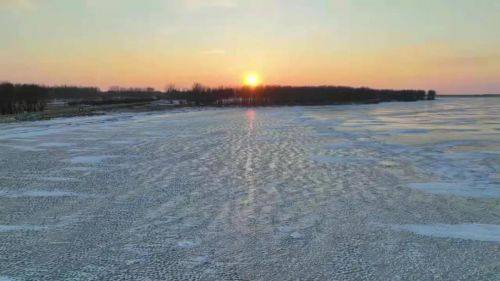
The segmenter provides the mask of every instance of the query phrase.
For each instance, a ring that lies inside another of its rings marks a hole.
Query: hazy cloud
[[[500,56],[496,55],[492,55],[488,56],[463,56],[447,57],[441,58],[437,63],[458,66],[456,65],[467,66],[473,66],[473,65],[477,66],[496,65],[500,60]]]
[[[184,0],[185,3],[187,7],[192,9],[201,8],[232,8],[237,6],[237,1],[235,0]]]
[[[213,50],[208,50],[202,51],[202,54],[207,55],[224,55],[226,54],[226,50],[220,49],[211,49]]]
[[[36,3],[32,0],[0,0],[0,10],[19,11],[31,11],[35,9],[36,7]]]

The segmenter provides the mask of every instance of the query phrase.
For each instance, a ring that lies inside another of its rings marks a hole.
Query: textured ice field
[[[343,106],[210,109],[196,109],[137,114],[123,114],[7,124],[0,124],[0,280],[500,280],[500,99],[452,99],[425,102]]]

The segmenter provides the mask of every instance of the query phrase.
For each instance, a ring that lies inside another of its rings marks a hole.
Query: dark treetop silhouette
[[[292,105],[322,105],[364,103],[374,103],[394,101],[415,101],[428,99],[433,100],[436,96],[436,92],[432,90],[427,92],[423,90],[399,90],[360,88],[333,86],[306,86],[302,87],[282,86],[268,86],[233,88],[209,88],[197,83],[189,90],[180,90],[170,87],[164,92],[156,91],[152,88],[127,88],[113,87],[104,92],[94,87],[70,87],[66,86],[50,87],[31,84],[21,84],[1,83],[0,88],[0,113],[4,115],[28,112],[43,111],[48,102],[56,100],[66,101],[70,105],[97,105],[123,103],[148,102],[158,100],[177,101],[178,104],[189,106],[269,106]]]

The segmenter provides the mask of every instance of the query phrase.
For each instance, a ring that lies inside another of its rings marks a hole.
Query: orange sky
[[[388,88],[409,88],[436,89],[442,93],[500,93],[500,5],[498,1],[444,0],[440,1],[312,0],[255,1],[221,0],[146,0],[142,1],[124,0],[99,1],[95,0],[3,0],[0,4],[0,25],[8,27],[0,29],[0,80],[53,84],[95,85],[105,89],[113,85],[128,86],[152,86],[160,90],[170,83],[185,88],[197,82],[210,86],[241,85],[245,73],[257,72],[265,84],[310,85],[326,84]]]

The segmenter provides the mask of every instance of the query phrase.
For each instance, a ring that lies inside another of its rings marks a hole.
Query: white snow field
[[[0,280],[500,280],[500,98],[443,98],[437,101],[313,107],[223,108],[189,109],[144,113],[116,113],[103,116],[57,119],[47,121],[0,124]]]

